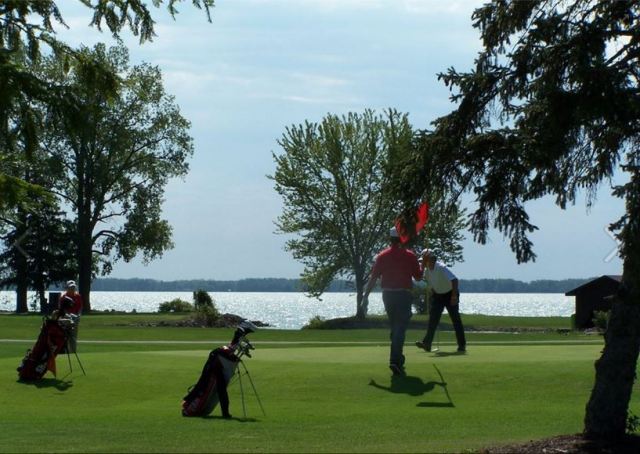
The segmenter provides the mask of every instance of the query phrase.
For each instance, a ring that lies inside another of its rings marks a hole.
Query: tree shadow
[[[42,379],[29,381],[21,380],[17,380],[17,382],[25,385],[29,385],[34,386],[37,388],[55,388],[59,391],[63,392],[66,391],[73,386],[73,382],[69,380],[60,379],[47,377]]]

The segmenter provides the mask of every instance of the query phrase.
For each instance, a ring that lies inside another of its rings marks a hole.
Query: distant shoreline
[[[274,278],[252,278],[233,281],[201,280],[185,280],[167,281],[133,278],[129,279],[109,278],[96,279],[92,285],[92,291],[125,291],[148,292],[190,292],[200,289],[210,292],[306,292],[305,285],[298,279]],[[564,293],[585,283],[594,277],[557,280],[536,280],[527,282],[511,279],[460,279],[460,292],[471,293]],[[354,293],[354,288],[350,282],[343,280],[334,280],[326,291],[333,292]]]
[[[303,293],[307,290],[301,280],[297,279],[275,278],[254,278],[231,281],[203,280],[187,280],[165,281],[149,279],[132,278],[128,279],[114,278],[102,278],[95,280],[92,284],[92,291],[101,292],[105,291],[124,292],[192,292],[196,290],[204,290],[208,292],[221,292]],[[461,279],[459,285],[462,293],[565,293],[595,278],[591,277],[556,280],[535,280],[527,282],[511,279]],[[325,293],[354,293],[354,287],[348,280],[334,280]],[[50,286],[49,291],[59,291],[63,288],[62,284]],[[14,290],[12,287],[0,290]]]

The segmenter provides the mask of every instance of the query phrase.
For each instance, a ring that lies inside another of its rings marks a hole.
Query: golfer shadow
[[[403,394],[407,394],[413,396],[421,396],[432,391],[438,386],[442,388],[447,399],[447,402],[421,402],[416,405],[417,407],[434,408],[454,408],[455,406],[448,391],[446,380],[438,368],[435,364],[433,365],[441,380],[440,382],[434,381],[424,382],[421,378],[412,376],[402,376],[396,375],[392,376],[390,386],[381,385],[377,383],[371,378],[369,385],[379,389],[394,393]]]
[[[369,385],[379,389],[393,393],[406,394],[413,396],[421,396],[433,390],[436,385],[441,386],[447,385],[443,383],[431,381],[425,383],[420,377],[395,375],[391,377],[391,382],[390,386],[386,386],[376,383],[375,380],[371,379]]]
[[[42,378],[42,379],[30,381],[17,380],[17,382],[25,385],[29,385],[34,386],[38,388],[55,388],[59,391],[66,391],[73,386],[73,381],[62,380],[55,378]]]

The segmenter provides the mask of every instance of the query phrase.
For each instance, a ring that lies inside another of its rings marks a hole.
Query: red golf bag
[[[56,376],[56,369],[55,358],[65,348],[73,321],[68,319],[53,319],[49,318],[44,320],[39,336],[33,348],[27,350],[26,354],[17,370],[19,375],[19,379],[25,381],[40,380],[49,369]]]
[[[208,416],[220,402],[223,417],[229,418],[229,401],[227,387],[234,375],[243,355],[251,356],[248,351],[253,348],[245,336],[257,329],[251,322],[243,321],[238,327],[230,344],[211,351],[197,383],[188,389],[188,393],[182,400],[182,416]]]

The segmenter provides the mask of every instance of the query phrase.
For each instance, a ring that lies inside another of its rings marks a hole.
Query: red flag
[[[401,243],[405,244],[422,230],[428,221],[429,213],[429,206],[427,202],[422,202],[417,208],[413,218],[415,223],[413,228],[400,218],[396,220],[396,228],[400,236]]]

